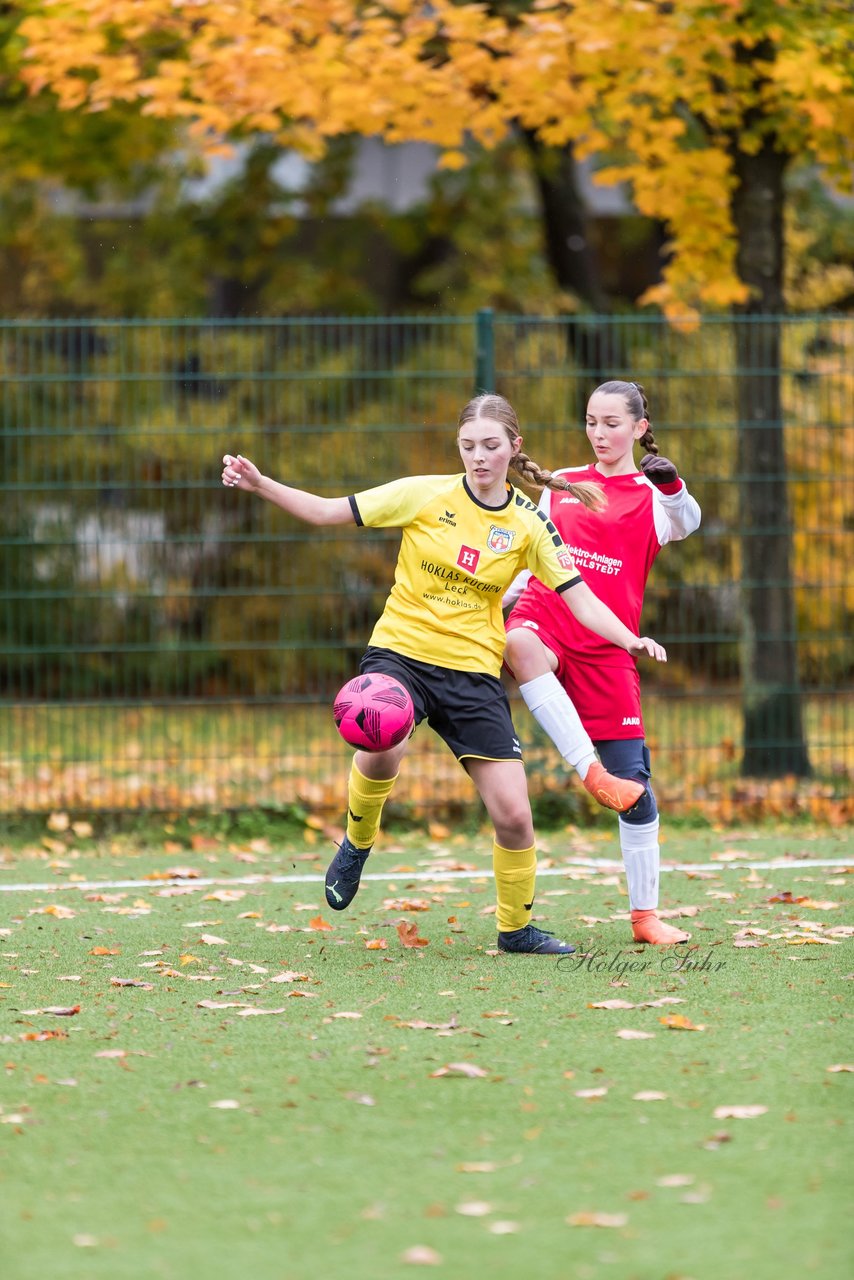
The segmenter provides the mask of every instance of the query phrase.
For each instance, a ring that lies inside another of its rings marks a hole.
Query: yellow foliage
[[[791,155],[812,157],[842,181],[850,181],[854,132],[854,57],[846,3],[792,0],[787,5],[753,6],[742,0],[684,0],[668,7],[642,0],[537,0],[512,23],[482,4],[437,0],[392,0],[380,6],[349,0],[254,0],[178,3],[168,0],[48,0],[19,28],[27,42],[24,76],[33,94],[49,89],[66,109],[102,110],[116,102],[135,102],[148,114],[188,120],[191,134],[212,150],[234,132],[269,132],[282,144],[316,157],[329,137],[350,133],[432,142],[443,148],[446,169],[463,164],[462,143],[467,136],[492,148],[518,120],[552,146],[574,143],[579,155],[606,153],[620,158],[608,171],[609,180],[630,181],[640,212],[668,223],[673,244],[664,283],[646,297],[672,312],[699,306],[722,307],[745,298],[735,267],[734,232],[728,212],[733,180],[731,140],[749,154],[769,131]],[[156,48],[169,49],[158,62]]]

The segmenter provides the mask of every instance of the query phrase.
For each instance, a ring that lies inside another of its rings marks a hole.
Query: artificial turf
[[[38,860],[28,851],[6,853],[0,885],[50,885],[0,893],[0,1027],[5,1075],[0,1095],[2,1266],[3,1280],[180,1277],[298,1280],[323,1274],[363,1280],[409,1276],[420,1264],[441,1275],[638,1280],[777,1280],[782,1273],[838,1278],[851,1271],[850,1188],[844,1129],[854,1056],[844,1019],[854,967],[845,916],[850,876],[816,861],[846,857],[845,834],[799,828],[757,832],[681,832],[664,847],[664,858],[698,865],[662,876],[662,907],[697,908],[680,921],[694,934],[688,947],[662,951],[631,944],[621,875],[570,863],[572,856],[612,856],[614,847],[586,833],[549,833],[544,850],[535,915],[580,946],[578,956],[561,960],[496,954],[487,840],[398,837],[367,864],[389,880],[365,883],[350,912],[329,912],[319,883],[238,883],[239,877],[315,873],[329,854],[323,842],[241,851],[212,845],[183,853],[116,843]],[[766,870],[750,865],[769,858],[812,860],[815,866]],[[88,883],[147,878],[142,886],[88,888]],[[175,870],[226,883],[175,882]],[[432,882],[413,878],[425,868],[441,873]],[[634,1007],[592,1008],[616,999]]]

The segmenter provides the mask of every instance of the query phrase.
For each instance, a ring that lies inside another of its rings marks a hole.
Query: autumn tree
[[[549,154],[598,158],[602,182],[628,182],[640,212],[665,224],[670,235],[661,281],[641,298],[684,324],[704,309],[733,308],[736,338],[745,634],[745,771],[763,774],[808,771],[798,693],[779,373],[778,315],[782,311],[784,178],[795,159],[811,161],[828,180],[850,184],[854,127],[854,53],[847,0],[616,0],[498,0],[489,6],[457,0],[358,2],[354,0],[213,0],[178,6],[171,0],[44,0],[24,24],[30,91],[49,90],[66,110],[98,111],[117,102],[136,104],[145,115],[186,121],[190,134],[212,148],[241,133],[266,133],[280,144],[317,157],[329,138],[352,132],[436,143],[448,168],[464,165],[467,138],[492,148],[512,127],[522,131],[540,165],[541,181],[571,181],[571,171],[548,174]]]

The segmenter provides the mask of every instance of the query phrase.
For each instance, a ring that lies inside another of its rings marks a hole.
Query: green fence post
[[[495,387],[494,313],[492,308],[480,308],[476,314],[476,352],[475,375],[475,395],[494,392]]]

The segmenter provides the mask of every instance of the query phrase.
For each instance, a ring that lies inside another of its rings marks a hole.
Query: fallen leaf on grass
[[[340,1011],[333,1014],[332,1017],[338,1019],[359,1019],[363,1016],[361,1012],[353,1011]]]
[[[640,1091],[633,1095],[633,1100],[642,1101],[653,1101],[666,1100],[668,1096],[667,1094],[655,1091]]]
[[[244,1002],[221,1002],[210,1000],[200,1000],[195,1007],[208,1009],[221,1010],[235,1008],[245,1008],[250,1007]]]
[[[373,950],[387,949],[388,945],[386,939],[373,939],[365,942],[366,949]]]
[[[442,1255],[430,1247],[422,1245],[415,1245],[406,1250],[401,1256],[401,1261],[406,1264],[421,1265],[438,1265],[442,1263]]]
[[[375,1099],[370,1095],[351,1091],[344,1095],[345,1099],[361,1105],[370,1106],[376,1106]]]
[[[128,987],[139,988],[146,990],[154,990],[154,984],[136,979],[111,977],[110,982],[111,986],[122,988]]]
[[[318,915],[309,920],[309,929],[316,931],[333,931],[333,926],[323,919],[322,915]]]
[[[70,908],[57,904],[52,904],[45,907],[31,909],[28,914],[41,914],[50,915],[59,919],[70,919],[75,917],[76,913]]]
[[[574,1096],[584,1099],[597,1099],[605,1096],[609,1092],[607,1087],[594,1088],[578,1090],[574,1091]]]
[[[615,1033],[617,1037],[626,1040],[642,1040],[654,1038],[654,1034],[640,1030],[630,1029],[620,1029]]]
[[[713,1113],[713,1118],[737,1118],[742,1119],[755,1118],[768,1112],[768,1108],[760,1104],[753,1104],[751,1105],[722,1106],[716,1107]]]
[[[793,896],[792,892],[787,890],[773,895],[765,900],[769,903],[800,904],[807,900],[804,896]]]
[[[459,1215],[474,1217],[486,1216],[492,1212],[492,1206],[490,1203],[481,1201],[473,1201],[471,1202],[462,1202],[456,1206],[455,1210]]]
[[[499,1169],[510,1169],[511,1165],[519,1165],[522,1157],[518,1156],[511,1156],[510,1160],[464,1160],[454,1166],[458,1174],[492,1174]]]
[[[636,1004],[620,999],[613,999],[597,1002],[588,1002],[587,1008],[617,1010],[628,1010],[638,1007]]]
[[[45,1014],[50,1014],[54,1016],[70,1017],[78,1014],[81,1010],[81,1006],[79,1004],[72,1006],[49,1006],[39,1011]]]
[[[90,949],[89,954],[95,956],[115,956],[121,954],[121,948],[117,947],[111,947],[98,946]]]
[[[594,1212],[577,1212],[567,1217],[566,1222],[572,1226],[589,1226],[603,1228],[620,1228],[627,1225],[628,1217],[624,1214],[609,1214]]]
[[[835,1064],[827,1067],[826,1071],[831,1073],[850,1072],[854,1072],[854,1064]]]
[[[228,945],[226,940],[215,935],[204,933],[199,938],[200,942],[207,945]]]
[[[406,1020],[399,1019],[397,1015],[386,1015],[384,1020],[393,1022],[395,1026],[408,1029],[425,1029],[440,1032],[458,1030],[458,1025],[454,1015],[448,1023],[435,1023],[420,1019]]]
[[[306,981],[310,980],[309,975],[295,971],[284,971],[281,973],[277,974],[268,980],[272,983],[288,983],[296,981]]]
[[[398,936],[402,945],[407,948],[416,948],[429,945],[429,940],[418,937],[418,926],[414,923],[402,921],[397,926],[397,930]]]
[[[272,1009],[263,1009],[251,1006],[247,1006],[238,1010],[237,1016],[244,1017],[284,1014],[287,1010],[283,1007]]]
[[[34,1041],[38,1042],[57,1039],[68,1039],[68,1033],[60,1030],[40,1030],[42,1031],[23,1033],[19,1038],[23,1041]]]
[[[508,1220],[497,1220],[489,1224],[488,1231],[492,1234],[497,1235],[501,1235],[517,1233],[520,1229],[519,1223]]]
[[[674,1188],[682,1187],[690,1185],[695,1181],[694,1175],[684,1174],[672,1174],[670,1175],[665,1175],[656,1180],[656,1185],[661,1187]]]
[[[731,1135],[725,1131],[717,1131],[704,1141],[703,1147],[708,1150],[716,1150],[722,1145],[731,1141]]]
[[[238,1101],[230,1099],[221,1099],[213,1102],[209,1104],[210,1108],[227,1110],[240,1108],[240,1104]]]
[[[97,1051],[93,1057],[101,1059],[121,1059],[127,1057],[127,1051],[123,1049],[116,1048]]]
[[[421,912],[430,910],[431,904],[428,900],[416,898],[389,898],[383,900],[382,909],[390,911]]]
[[[488,1072],[472,1063],[463,1062],[461,1063],[450,1063],[429,1074],[431,1078],[443,1077],[456,1078],[488,1078]]]
[[[697,1031],[700,1032],[705,1030],[705,1024],[694,1024],[684,1015],[670,1014],[659,1017],[659,1022],[668,1029],[675,1030]]]

